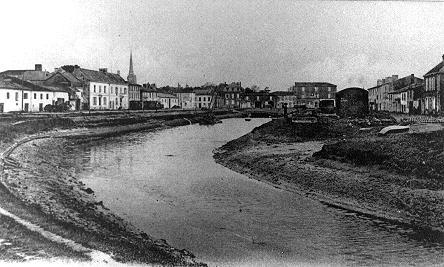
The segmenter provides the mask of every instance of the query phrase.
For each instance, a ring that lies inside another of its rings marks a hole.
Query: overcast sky
[[[376,85],[376,79],[395,74],[406,76],[412,73],[420,77],[441,61],[444,53],[444,3],[434,2],[346,2],[244,1],[133,1],[16,1],[9,0],[2,3],[0,51],[0,71],[8,69],[32,69],[35,63],[41,63],[45,69],[52,71],[56,67],[67,64],[77,64],[84,68],[96,69],[106,67],[114,72],[120,70],[125,80],[128,73],[130,49],[133,51],[134,68],[139,83],[149,82],[164,85],[187,84],[197,86],[207,82],[222,82],[241,81],[244,87],[256,84],[262,88],[268,86],[273,90],[285,90],[296,81],[323,81],[337,84],[339,90],[349,86],[370,87]]]

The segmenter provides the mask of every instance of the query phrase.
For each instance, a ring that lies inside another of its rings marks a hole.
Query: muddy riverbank
[[[317,199],[327,204],[416,228],[426,230],[422,233],[428,238],[434,239],[440,242],[444,242],[442,233],[444,229],[444,194],[442,188],[442,181],[433,180],[428,184],[419,177],[389,170],[374,164],[362,165],[353,164],[349,161],[342,161],[324,156],[313,157],[313,154],[322,150],[326,153],[323,148],[325,144],[330,145],[342,140],[361,137],[367,140],[377,132],[360,133],[359,128],[348,124],[331,127],[329,132],[324,132],[320,129],[311,132],[306,129],[294,129],[283,121],[276,120],[259,127],[250,133],[236,140],[231,141],[216,151],[214,156],[217,162],[229,168],[247,175],[252,178],[268,182],[278,187],[303,194]]]
[[[40,119],[33,121],[18,121],[2,125],[2,132],[6,133],[1,140],[4,159],[2,166],[2,182],[0,196],[2,203],[1,208],[28,223],[66,239],[71,240],[87,248],[107,253],[115,260],[120,262],[149,263],[168,265],[199,265],[191,252],[171,247],[165,240],[155,240],[113,214],[100,202],[95,199],[94,192],[74,177],[75,172],[74,161],[59,154],[72,142],[79,142],[137,131],[155,131],[177,126],[199,122],[199,116],[184,116],[180,114],[172,116],[162,114],[161,118],[153,119],[130,119],[123,123],[121,118],[114,120],[108,120],[100,127],[78,127],[84,124],[63,118]],[[15,220],[2,215],[1,229],[5,228],[0,237],[1,260],[23,261],[35,259],[53,259],[88,261],[90,256],[43,237],[41,233],[28,229]],[[217,118],[236,117],[242,114],[218,113]],[[90,121],[103,119],[88,117],[88,125],[94,125]]]

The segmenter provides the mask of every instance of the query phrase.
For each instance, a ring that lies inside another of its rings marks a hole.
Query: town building
[[[0,73],[0,77],[13,77],[21,79],[27,81],[36,82],[40,82],[46,80],[50,75],[49,71],[43,70],[42,69],[42,64],[35,64],[35,66],[34,70],[8,70],[1,72]]]
[[[444,103],[444,54],[442,57],[442,61],[424,75],[424,94],[421,100],[421,106],[424,114],[431,114],[442,113],[444,110],[441,105]]]
[[[420,112],[420,103],[419,98],[421,97],[422,93],[423,79],[418,78],[411,74],[411,75],[398,79],[393,82],[393,91],[388,93],[390,99],[392,99],[392,112],[403,113],[415,113]]]
[[[298,105],[304,105],[310,108],[318,108],[321,100],[335,100],[335,94],[337,90],[337,86],[333,84],[329,83],[321,82],[295,82],[294,86],[290,87],[289,91],[293,93],[297,96],[298,100]]]
[[[218,107],[233,108],[241,108],[243,103],[244,103],[244,91],[241,85],[241,82],[234,82],[232,83],[227,85],[220,88],[220,93],[218,94],[221,101],[218,101]]]
[[[245,104],[244,108],[269,108],[274,106],[273,97],[274,96],[270,95],[270,91],[266,90],[254,91],[250,89],[246,89],[245,92],[245,98],[244,96]]]
[[[40,112],[44,111],[46,106],[51,105],[62,104],[69,100],[69,93],[59,88],[52,88],[43,87],[39,85],[13,77],[0,77],[0,112]]]
[[[283,108],[285,103],[286,104],[288,108],[292,108],[297,105],[298,101],[298,97],[292,92],[284,91],[276,91],[269,94],[273,97],[274,108]]]
[[[40,83],[41,86],[51,88],[57,88],[63,91],[68,92],[69,96],[69,100],[72,111],[78,110],[76,111],[81,110],[81,108],[86,101],[83,97],[83,82],[78,79],[71,73],[61,68],[57,68],[47,79]]]
[[[129,85],[128,83],[128,93],[129,105],[129,109],[136,110],[142,109],[142,105],[141,96],[142,98],[141,92],[142,86],[138,84],[134,84],[130,83]]]
[[[196,95],[191,88],[183,88],[175,93],[175,94],[178,99],[179,106],[183,109],[194,109],[196,106],[195,102],[196,98]]]
[[[195,93],[195,107],[200,109],[201,108],[212,108],[211,105],[214,94],[214,89],[198,89],[194,91]]]
[[[398,75],[393,75],[390,77],[385,77],[387,78],[377,80],[377,86],[367,89],[369,93],[369,106],[371,110],[376,111],[393,111],[397,108],[393,103],[394,96],[390,93],[394,91],[394,82],[398,79]]]
[[[99,69],[99,71],[86,69],[75,66],[75,67],[72,73],[79,80],[83,81],[84,85],[83,92],[87,101],[85,104],[84,109],[95,110],[110,110],[129,109],[128,85],[124,79],[118,74],[108,72],[106,68]]]
[[[176,108],[180,108],[178,99],[175,95],[164,93],[157,93],[158,100],[165,109]]]

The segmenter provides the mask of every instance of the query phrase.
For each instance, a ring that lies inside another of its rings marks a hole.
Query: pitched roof
[[[0,88],[22,90],[28,90],[30,89],[18,83],[13,82],[11,78],[7,77],[5,78],[0,79]]]
[[[437,65],[425,74],[424,77],[427,76],[437,73],[442,72],[440,73],[444,72],[444,60],[442,61]]]
[[[77,70],[82,73],[84,77],[88,80],[93,82],[97,82],[113,84],[126,84],[126,82],[120,75],[112,73],[100,71],[86,69],[82,68],[79,68],[74,71],[76,71]],[[80,79],[79,75],[75,73],[72,73],[79,79]]]
[[[330,83],[322,82],[295,82],[295,86],[302,86],[306,87],[313,86],[321,86],[319,87],[325,86],[336,87],[336,85]]]

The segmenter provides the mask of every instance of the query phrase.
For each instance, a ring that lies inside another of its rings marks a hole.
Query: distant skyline
[[[402,77],[413,74],[419,78],[441,61],[444,53],[444,2],[358,2],[318,1],[310,2],[288,1],[106,1],[73,0],[60,2],[51,0],[35,1],[18,1],[2,2],[3,13],[0,22],[3,26],[0,48],[0,71],[11,69],[32,69],[38,62],[48,71],[66,64],[75,64],[91,69],[107,68],[114,73],[119,69],[124,79],[128,75],[130,50],[133,54],[134,71],[139,83],[155,83],[159,86],[185,84],[196,86],[209,82],[241,82],[244,87],[255,84],[262,88],[269,87],[273,90],[285,90],[297,81],[330,82],[338,85],[338,90],[354,86],[368,88],[376,85],[377,79],[396,74]]]

